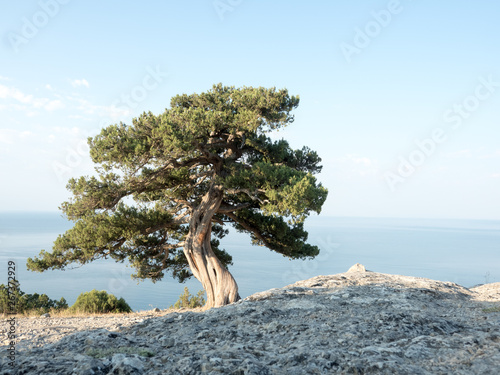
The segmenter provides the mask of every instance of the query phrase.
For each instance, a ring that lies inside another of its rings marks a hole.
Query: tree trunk
[[[185,241],[184,252],[193,275],[200,281],[207,295],[205,308],[219,307],[239,300],[238,287],[233,277],[216,256],[211,247],[211,236],[212,220],[213,216],[221,204],[222,198],[222,191],[215,186],[212,186],[203,198],[200,204],[192,214],[189,225],[189,231]]]

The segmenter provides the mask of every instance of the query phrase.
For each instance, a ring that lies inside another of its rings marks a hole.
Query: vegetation
[[[110,313],[125,313],[132,312],[130,307],[123,298],[117,299],[115,296],[104,291],[93,290],[89,292],[84,292],[79,295],[75,304],[69,307],[63,296],[59,301],[50,299],[46,294],[27,294],[20,290],[18,282],[10,288],[0,283],[0,313],[6,314],[14,312],[17,314],[32,315],[41,315],[45,313],[58,314],[58,315]]]
[[[109,294],[105,291],[98,291],[94,289],[93,291],[81,293],[74,304],[69,308],[69,312],[74,313],[128,313],[133,311],[123,298],[117,299],[113,294]]]
[[[183,294],[181,294],[178,300],[174,305],[170,306],[170,308],[175,309],[193,308],[202,307],[205,303],[204,294],[206,293],[202,290],[198,291],[196,296],[190,294],[189,289],[185,286]]]
[[[20,290],[18,282],[9,288],[3,284],[0,285],[0,313],[6,314],[13,311],[11,306],[15,307],[14,311],[18,314],[35,314],[39,315],[54,311],[60,311],[68,308],[65,298],[61,298],[59,301],[51,299],[45,294],[40,295],[36,293],[32,294],[28,294]],[[9,302],[9,295],[10,297],[10,305]]]
[[[492,306],[494,307],[484,308],[481,310],[485,313],[491,313],[500,312],[500,306]]]
[[[237,283],[227,268],[233,259],[220,245],[220,240],[228,233],[226,225],[231,225],[239,231],[249,234],[252,244],[264,246],[289,258],[312,258],[319,254],[319,247],[308,244],[303,222],[311,212],[319,213],[328,193],[313,175],[321,171],[319,155],[307,147],[294,151],[284,139],[273,140],[268,133],[284,128],[295,120],[290,112],[298,106],[299,98],[288,94],[287,90],[245,87],[236,89],[219,84],[202,94],[179,95],[172,98],[169,109],[159,115],[144,113],[128,125],[121,123],[108,126],[93,138],[89,138],[90,154],[96,166],[97,176],[71,179],[67,186],[73,197],[60,206],[66,217],[74,222],[73,228],[57,238],[51,252],[42,250],[38,257],[27,259],[28,269],[41,272],[50,269],[63,269],[72,263],[83,264],[109,257],[121,262],[127,259],[136,270],[134,278],[160,280],[167,272],[181,282],[192,276],[199,280],[206,292],[206,307],[221,306],[239,299]]]

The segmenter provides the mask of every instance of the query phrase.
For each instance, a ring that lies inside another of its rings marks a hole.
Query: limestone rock
[[[0,375],[15,374],[152,374],[313,374],[497,374],[500,361],[500,283],[468,289],[456,284],[414,277],[365,272],[360,264],[355,270],[336,275],[320,276],[250,296],[234,304],[206,311],[189,311],[115,315],[96,317],[62,318],[54,317],[50,319],[20,318],[16,327],[19,340],[16,346],[16,368],[9,367],[7,356],[0,356]],[[1,351],[7,352],[6,331],[3,327]]]
[[[111,374],[142,374],[144,369],[144,365],[138,357],[128,357],[123,354],[114,354],[111,359],[112,368],[111,370]]]
[[[359,263],[357,263],[351,267],[347,272],[349,273],[356,272],[367,272],[365,266]]]

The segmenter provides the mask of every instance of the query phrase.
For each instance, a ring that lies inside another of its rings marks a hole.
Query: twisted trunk
[[[216,256],[211,247],[211,238],[212,218],[222,202],[222,191],[216,186],[212,186],[203,198],[200,204],[192,214],[189,225],[189,231],[186,237],[184,249],[184,253],[188,261],[191,270],[193,274],[201,283],[207,295],[205,308],[219,307],[239,300],[238,287],[233,277]]]

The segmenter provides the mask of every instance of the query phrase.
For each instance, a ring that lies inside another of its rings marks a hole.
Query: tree
[[[306,243],[307,234],[302,224],[311,211],[319,213],[327,195],[327,190],[312,176],[321,170],[318,154],[306,147],[294,151],[285,140],[273,141],[267,134],[293,122],[294,118],[289,112],[298,106],[299,98],[288,94],[287,90],[245,87],[240,88],[228,87],[218,84],[206,93],[174,96],[171,101],[171,108],[156,117],[150,112],[133,119],[131,125],[115,124],[103,129],[100,134],[89,140],[91,158],[96,165],[97,176],[70,179],[67,187],[74,196],[60,207],[66,217],[74,222],[74,226],[55,241],[52,252],[41,251],[37,259],[28,259],[27,266],[31,270],[63,269],[71,263],[84,264],[100,258],[110,257],[118,261],[128,260],[135,269],[134,278],[160,280],[167,271],[181,282],[193,275],[200,281],[207,294],[206,307],[220,306],[239,300],[238,287],[227,266],[233,263],[231,256],[220,247],[220,241],[228,232],[225,226],[231,224],[239,231],[249,233],[253,244],[265,246],[289,258],[311,258],[319,253],[319,248]]]
[[[42,314],[54,310],[60,311],[69,308],[66,301],[62,296],[59,301],[51,299],[45,294],[38,295],[38,293],[28,294],[20,290],[20,285],[17,280],[13,282],[11,280],[8,285],[0,284],[0,313],[8,314],[9,313],[37,313]]]

